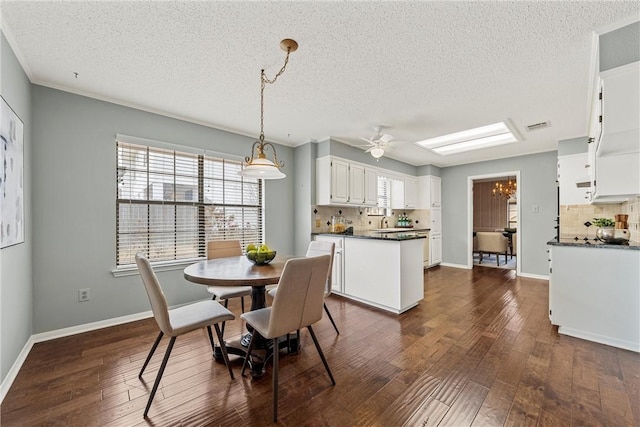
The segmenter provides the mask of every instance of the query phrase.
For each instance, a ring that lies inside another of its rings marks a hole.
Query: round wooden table
[[[251,311],[266,307],[266,286],[278,283],[286,262],[292,256],[278,256],[268,264],[260,266],[255,265],[244,256],[235,256],[201,261],[188,266],[184,270],[184,278],[191,282],[211,286],[245,286],[250,285],[252,289],[252,295]],[[228,353],[242,356],[246,356],[246,348],[251,338],[252,329],[248,334],[242,337],[239,342],[228,342],[227,347]],[[264,361],[268,359],[266,355],[262,363],[253,361],[251,365],[252,375],[259,376],[264,372]],[[263,348],[270,352],[269,347],[272,340],[261,340],[253,344],[256,349]],[[290,340],[287,344],[290,352],[297,352],[297,336],[295,340]],[[219,360],[223,360],[218,348],[213,355]]]

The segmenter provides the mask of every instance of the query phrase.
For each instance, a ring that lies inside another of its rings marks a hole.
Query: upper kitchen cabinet
[[[378,206],[378,170],[370,168],[365,168],[365,206]]]
[[[591,175],[593,202],[620,202],[631,196],[640,195],[640,61],[602,72],[598,83],[600,92],[596,101],[597,108],[592,109],[598,116],[592,118],[593,127],[591,131],[593,139],[589,167]]]
[[[318,205],[363,206],[375,206],[376,200],[372,200],[368,195],[368,184],[364,166],[360,164],[329,156],[316,159],[316,196]]]
[[[391,183],[391,209],[416,209],[417,205],[417,197],[418,199],[417,190],[418,182],[415,177],[405,176],[389,176]]]
[[[417,184],[417,208],[422,209],[439,209],[441,206],[441,179],[442,178],[430,175],[418,177]]]
[[[590,194],[591,193],[589,175],[589,164],[588,153],[578,153],[569,155],[559,156],[558,161],[557,176],[559,184],[559,189],[560,205],[572,205],[589,204],[591,199]]]

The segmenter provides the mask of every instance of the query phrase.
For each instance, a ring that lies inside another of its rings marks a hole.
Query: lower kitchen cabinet
[[[550,263],[551,270],[549,288],[550,317],[552,324],[559,326],[559,333],[634,351],[640,353],[640,250],[629,248],[559,246],[553,245],[550,252]]]
[[[320,235],[317,235],[314,240],[333,242],[335,245],[335,249],[332,270],[332,291],[340,294],[344,292],[344,274],[343,259],[344,237]]]

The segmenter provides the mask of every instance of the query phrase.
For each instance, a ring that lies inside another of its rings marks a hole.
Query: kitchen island
[[[634,351],[640,353],[640,244],[631,241],[629,245],[615,245],[598,242],[569,239],[548,241],[550,257],[549,292],[549,316],[552,324],[559,326],[559,333]]]
[[[331,241],[336,244],[336,254],[334,258],[334,264],[332,289],[336,294],[398,314],[416,306],[424,297],[423,267],[423,240],[426,236],[419,236],[412,232],[387,233],[381,232],[357,232],[352,235],[316,234],[314,239]]]

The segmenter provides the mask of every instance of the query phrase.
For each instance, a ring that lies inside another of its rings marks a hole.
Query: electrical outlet
[[[78,302],[85,302],[90,300],[90,289],[88,288],[84,288],[86,289],[79,289],[78,292]]]

